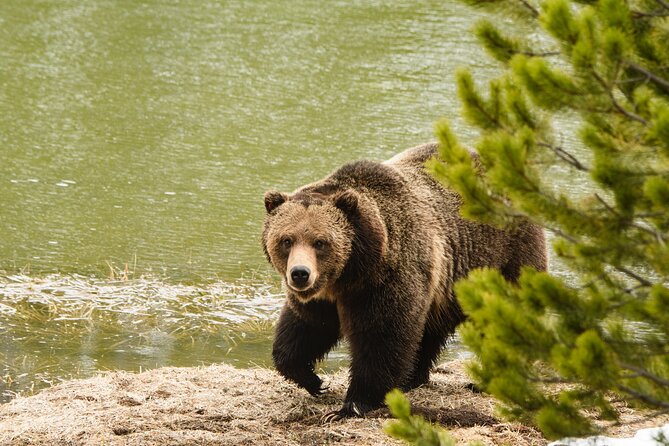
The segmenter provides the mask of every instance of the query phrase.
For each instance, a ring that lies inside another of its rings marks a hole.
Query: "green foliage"
[[[394,389],[386,395],[385,402],[391,413],[397,419],[385,424],[384,429],[390,436],[418,446],[455,446],[457,442],[442,428],[434,425],[428,422],[420,416],[412,415],[409,401],[400,390]],[[480,442],[472,442],[468,446],[482,446]]]
[[[400,390],[394,389],[386,395],[385,401],[392,414],[397,420],[388,423],[384,428],[385,432],[393,437],[420,446],[454,446],[455,442],[451,436],[444,430],[434,426],[419,416],[411,415],[410,403]]]
[[[512,56],[520,52],[523,47],[521,40],[502,35],[492,23],[488,21],[480,21],[475,28],[475,34],[484,45],[490,54],[498,60],[502,62],[508,62]]]
[[[487,51],[506,68],[501,76],[489,83],[486,95],[467,69],[457,72],[458,91],[466,121],[480,130],[475,156],[462,146],[446,121],[437,124],[441,160],[428,164],[434,175],[463,195],[462,215],[502,227],[529,220],[546,227],[553,236],[554,255],[574,273],[567,282],[542,271],[524,270],[517,284],[506,283],[498,271],[478,270],[456,285],[456,293],[469,319],[460,329],[464,341],[479,357],[470,370],[480,386],[500,400],[503,414],[537,425],[549,438],[595,432],[592,415],[613,421],[618,415],[610,403],[613,394],[639,406],[665,411],[669,410],[669,4],[662,0],[536,1],[464,0],[481,7],[493,7],[493,14],[516,14],[524,9],[523,25],[536,27],[537,43],[528,42],[524,35],[512,35],[494,24],[504,21],[484,20],[473,30]],[[564,143],[564,129],[552,130],[554,116],[563,113],[581,117],[579,132]],[[563,181],[587,183],[588,191],[573,197],[553,179],[555,171],[563,172]]]

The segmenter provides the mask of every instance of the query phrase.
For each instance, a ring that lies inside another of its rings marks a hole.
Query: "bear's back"
[[[383,162],[383,164],[388,165],[402,167],[416,167],[424,165],[425,162],[438,154],[438,143],[428,143],[411,148],[404,151]]]
[[[446,188],[427,172],[425,163],[438,155],[438,144],[430,143],[405,150],[386,161],[382,164],[393,169],[403,178],[406,183],[411,185],[411,189],[415,206],[420,206],[422,213],[432,213],[440,221],[441,225],[450,228],[460,219],[458,212],[450,212],[459,208],[461,204],[461,197],[454,191]]]
[[[437,155],[438,144],[432,143],[415,147],[404,151],[384,162],[365,160],[355,161],[344,165],[322,180],[303,186],[294,192],[294,196],[328,196],[347,189],[354,189],[376,203],[387,224],[412,231],[440,226],[442,230],[452,230],[456,220],[460,220],[458,214],[447,211],[460,207],[460,196],[451,190],[445,188],[427,172],[424,162]]]

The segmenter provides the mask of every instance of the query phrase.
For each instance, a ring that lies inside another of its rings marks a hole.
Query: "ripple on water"
[[[224,361],[240,366],[270,365],[269,353],[273,326],[283,302],[278,287],[269,280],[241,279],[235,282],[215,282],[198,285],[171,283],[152,277],[123,281],[102,280],[78,275],[51,275],[41,278],[19,275],[0,277],[0,342],[3,346],[0,356],[4,386],[4,400],[14,392],[28,392],[62,379],[87,376],[98,370],[117,369],[137,370],[165,365],[189,366]]]

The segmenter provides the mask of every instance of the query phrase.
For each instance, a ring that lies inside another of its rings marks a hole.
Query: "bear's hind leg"
[[[420,349],[416,358],[417,362],[410,378],[407,383],[402,386],[402,390],[407,391],[428,383],[430,370],[434,364],[442,350],[446,337],[441,337],[437,334],[426,331],[423,337],[421,344]]]
[[[329,302],[317,301],[311,301],[306,304],[296,303],[292,305],[286,304],[283,309],[277,325],[272,354],[275,367],[279,373],[287,379],[294,382],[314,396],[323,392],[322,381],[314,371],[316,361],[321,359],[332,349],[339,339],[339,323],[335,306]]]
[[[413,372],[410,378],[402,387],[403,390],[407,391],[428,383],[430,371],[434,365],[443,349],[448,339],[454,332],[457,325],[465,318],[458,304],[457,306],[449,307],[449,311],[442,309],[438,314],[431,314],[428,319],[417,356]]]

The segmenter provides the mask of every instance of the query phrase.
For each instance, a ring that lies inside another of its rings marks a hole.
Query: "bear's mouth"
[[[316,284],[306,286],[306,287],[301,288],[297,287],[289,282],[287,281],[286,280],[286,284],[290,291],[291,291],[301,296],[310,296],[314,294],[318,291]]]
[[[322,281],[318,280],[312,284],[302,288],[297,287],[286,280],[285,282],[288,289],[292,292],[299,298],[302,300],[308,300],[319,297],[318,294],[322,291],[323,285]]]

